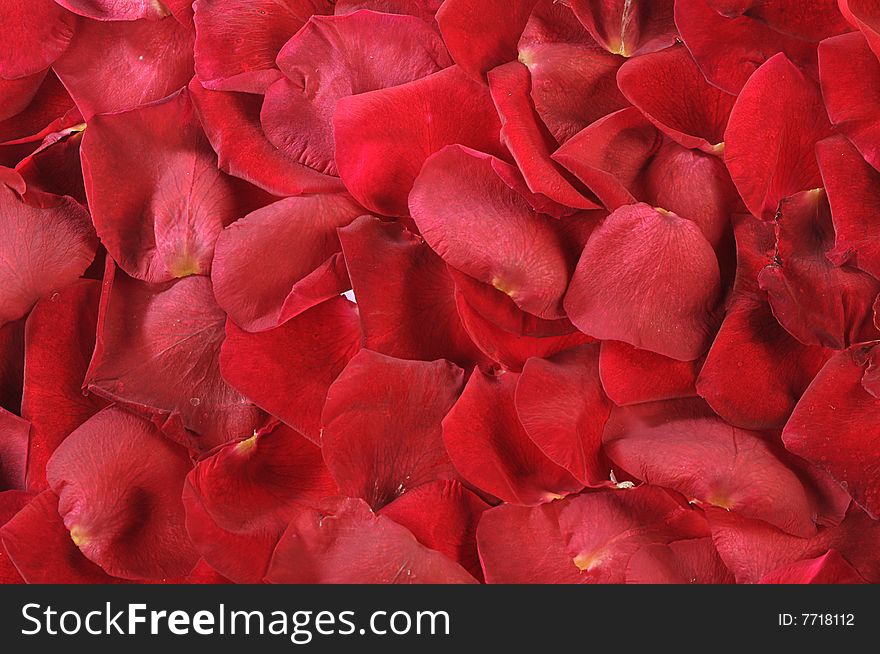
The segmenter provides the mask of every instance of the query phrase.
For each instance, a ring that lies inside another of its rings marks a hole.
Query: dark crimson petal
[[[782,428],[798,400],[831,353],[824,348],[802,345],[781,327],[772,313],[765,293],[758,287],[757,278],[762,268],[770,262],[775,253],[775,236],[772,224],[760,221],[749,215],[736,215],[733,220],[737,249],[737,271],[733,291],[727,301],[726,315],[697,379],[697,390],[719,416],[737,427],[757,430]]]
[[[88,212],[71,198],[44,195],[41,199],[41,206],[31,206],[20,199],[17,193],[0,182],[0,264],[5,280],[0,286],[0,325],[22,317],[36,301],[74,282],[88,267],[94,258],[97,242]]]
[[[218,302],[236,324],[250,331],[271,329],[322,301],[340,294],[350,287],[336,229],[351,222],[364,211],[348,195],[344,194],[310,195],[286,198],[257,210],[228,226],[217,239],[212,271],[212,277]]]
[[[711,154],[720,154],[728,119],[736,97],[710,85],[704,77],[686,48],[682,44],[661,51],[632,59],[622,66],[617,76],[618,83],[623,94],[655,125],[668,136],[686,148],[700,149]]]
[[[552,319],[563,317],[561,301],[567,285],[570,272],[560,236],[554,220],[533,210],[523,197],[509,187],[494,169],[505,164],[487,155],[458,146],[449,146],[429,158],[415,182],[410,198],[410,211],[423,238],[450,266],[506,293],[522,309],[540,317]]]
[[[199,114],[204,131],[218,157],[218,165],[224,172],[247,181],[276,196],[289,196],[307,193],[338,192],[345,189],[338,178],[321,174],[292,160],[269,143],[260,125],[260,113],[263,97],[251,94],[211,91],[203,88],[197,79],[193,78],[188,87],[191,98]]]
[[[703,358],[682,362],[645,350],[641,350],[623,342],[608,340],[602,342],[599,360],[599,372],[604,391],[615,404],[622,406],[647,402],[696,396],[695,381],[704,362]]]
[[[803,344],[842,349],[852,344],[880,336],[873,324],[872,304],[880,291],[880,282],[868,274],[848,266],[835,267],[825,254],[832,249],[834,237],[829,205],[822,189],[797,194],[780,202],[776,224],[777,243],[775,257],[758,275],[760,287],[767,292],[774,315],[782,326]]]
[[[382,508],[381,515],[390,518],[410,531],[421,544],[444,555],[457,562],[479,581],[483,576],[476,545],[476,529],[481,516],[489,505],[457,481],[442,481],[438,480],[413,488]]]
[[[24,330],[25,322],[23,319],[0,326],[0,408],[4,408],[13,413],[20,414],[24,368]]]
[[[705,237],[721,256],[723,247],[729,234],[729,216],[736,209],[741,210],[741,201],[722,160],[697,150],[689,150],[673,142],[668,142],[659,149],[643,172],[641,181],[643,188],[643,200],[653,205],[662,207],[694,222],[700,227]]]
[[[420,544],[406,528],[383,516],[374,514],[366,503],[359,499],[344,499],[329,504],[321,510],[305,509],[293,518],[274,553],[266,578],[269,583],[304,583],[308,584],[355,583],[411,584],[416,583],[475,583],[475,579],[458,564],[445,556]]]
[[[517,58],[517,44],[538,0],[445,0],[437,12],[436,18],[440,31],[452,57],[462,69],[475,78],[482,80],[485,73],[494,67]]]
[[[0,491],[19,490],[24,490],[31,425],[28,421],[0,407]]]
[[[735,513],[715,508],[707,509],[707,516],[712,532],[713,541],[723,561],[735,576],[738,583],[756,583],[767,574],[781,567],[806,559],[820,557],[830,549],[836,549],[847,562],[868,582],[873,583],[880,581],[880,563],[875,555],[880,544],[880,523],[872,520],[856,507],[852,507],[843,523],[838,526],[820,529],[816,536],[806,539],[787,534],[760,520],[750,520]]]
[[[4,37],[0,46],[0,79],[12,80],[36,74],[47,69],[68,48],[76,27],[76,17],[51,0],[30,0],[26,3],[15,0],[3,0],[0,4],[0,22],[4,27]]]
[[[707,350],[714,331],[713,311],[721,293],[718,264],[714,252],[697,225],[663,209],[656,210],[643,203],[622,207],[610,215],[592,234],[584,250],[565,299],[565,307],[570,319],[581,331],[596,338],[618,340],[682,361],[695,360]],[[645,279],[653,280],[651,285],[644,284]]]
[[[382,222],[373,216],[364,216],[338,231],[348,272],[357,301],[365,347],[393,357],[428,361],[444,358],[463,366],[469,367],[485,359],[465,332],[455,305],[455,287],[446,265],[423,240],[398,223]]]
[[[876,109],[880,99],[880,64],[863,37],[858,32],[827,39],[821,43],[819,49],[819,65],[821,86],[827,112],[832,124],[845,134],[873,167],[880,170],[880,122]]]
[[[281,77],[275,65],[275,57],[284,44],[315,14],[331,14],[334,4],[327,0],[213,0],[197,0],[193,5],[196,37],[194,48],[196,74],[206,89],[264,93],[270,84]]]
[[[135,280],[114,269],[113,262],[108,260],[98,324],[97,345],[84,383],[90,391],[149,416],[197,451],[206,451],[215,446],[251,433],[263,420],[262,413],[220,378],[219,354],[224,335],[226,316],[214,300],[209,279],[199,276],[193,276],[171,283],[152,285]],[[183,426],[196,435],[181,434],[175,427]]]
[[[27,465],[27,485],[29,490],[39,492],[48,488],[45,471],[46,463],[63,440],[74,430],[105,405],[103,399],[91,394],[87,395],[82,392],[83,382],[94,347],[101,284],[93,280],[82,280],[37,303],[27,320],[25,334],[26,343],[24,391],[22,401],[22,416],[32,423],[32,432]]]
[[[725,136],[724,158],[734,182],[750,212],[758,218],[772,218],[782,198],[822,185],[814,152],[816,142],[830,135],[831,128],[817,86],[791,63],[782,53],[771,58],[755,72],[743,88],[732,111]]]
[[[828,36],[852,31],[842,13],[843,9],[839,5],[847,0],[711,0],[708,1],[721,14],[731,17],[746,14],[756,20],[768,24],[778,31],[814,41],[819,41]]]
[[[248,439],[229,444],[199,462],[188,476],[183,495],[187,530],[199,554],[216,570],[236,583],[260,583],[265,575],[273,552],[289,521],[303,505],[313,505],[339,492],[323,462],[320,449],[287,426],[281,425],[274,429],[256,433]]]
[[[452,461],[459,473],[473,485],[510,503],[529,505],[537,505],[580,490],[583,486],[567,471],[550,460],[531,440],[518,420],[515,403],[515,391],[520,375],[511,372],[485,373],[477,368],[473,372],[461,396],[443,421],[443,438]]]
[[[10,521],[19,511],[27,505],[31,498],[30,494],[25,492],[12,490],[0,492],[0,528]],[[0,542],[0,584],[16,584],[25,582],[21,576]],[[0,540],[2,540],[2,532],[0,532]]]
[[[108,22],[79,19],[76,35],[66,53],[52,66],[87,120],[96,114],[122,111],[163,98],[187,85],[193,75],[193,63],[192,59],[193,35],[191,29],[170,16],[159,21],[143,20],[120,22]]]
[[[877,364],[880,353],[874,344],[854,346],[833,356],[821,370],[796,406],[783,432],[783,440],[790,451],[806,459],[816,466],[830,473],[872,517],[880,516],[880,461],[876,455],[877,423],[874,417],[880,402],[863,380]]]
[[[598,120],[571,138],[551,156],[579,178],[598,197],[605,207],[612,211],[624,205],[633,203],[640,190],[637,183],[640,174],[661,143],[662,136],[654,126],[646,120],[638,109],[631,107],[616,112]]]
[[[108,251],[127,274],[149,282],[161,282],[194,274],[206,274],[210,271],[215,242],[225,226],[264,203],[268,198],[263,192],[218,171],[216,157],[202,130],[189,95],[185,91],[162,102],[120,113],[91,118],[82,146],[83,168],[88,199],[97,231]],[[121,178],[115,173],[125,169],[126,175]]]
[[[444,446],[441,422],[455,403],[463,385],[464,372],[446,360],[428,362],[397,359],[367,350],[362,350],[356,354],[329,388],[322,415],[321,444],[324,458],[343,495],[363,498],[374,510],[378,510],[410,489],[435,480],[455,478],[455,471]]]
[[[169,9],[163,4],[162,0],[55,0],[58,4],[79,15],[97,20],[112,21],[129,21],[144,18],[155,20],[167,17],[170,13]]]
[[[32,500],[0,529],[0,540],[11,562],[26,583],[59,584],[83,583],[92,584],[114,583],[114,579],[93,562],[86,558],[74,543],[58,512],[59,498],[52,491],[46,490]]]
[[[81,169],[81,162],[79,152],[85,125],[81,124],[48,135],[33,153],[21,160],[16,166],[16,170],[21,176],[26,185],[26,191],[23,196],[26,202],[39,203],[34,197],[40,194],[46,194],[72,197],[83,206],[87,204]]]
[[[559,333],[543,334],[535,336],[524,334],[521,330],[509,331],[493,322],[472,307],[457,283],[456,288],[456,305],[463,325],[472,342],[490,359],[498,363],[502,368],[519,372],[530,357],[547,358],[559,352],[587,343],[594,342],[592,338],[576,330],[564,321],[552,321],[558,325],[553,331]]]
[[[573,185],[569,174],[549,156],[557,149],[558,144],[537,115],[531,99],[531,82],[529,69],[517,60],[498,67],[489,72],[488,77],[490,91],[501,120],[501,138],[517,163],[530,191],[544,196],[564,206],[582,209],[597,208],[597,204],[585,196]]]
[[[811,559],[806,559],[780,567],[764,575],[757,583],[766,584],[862,584],[867,583],[861,575],[845,560],[837,550],[831,549],[822,556]]]
[[[73,432],[56,450],[46,467],[49,485],[59,498],[59,512],[73,541],[86,557],[114,576],[132,579],[152,579],[185,575],[193,569],[198,558],[185,530],[184,511],[180,498],[185,478],[192,465],[184,449],[172,443],[151,423],[113,406],[95,415]]]
[[[727,584],[734,583],[734,578],[719,557],[710,537],[676,541],[668,544],[650,544],[641,548],[630,558],[626,573],[626,583],[645,584]]]
[[[880,213],[880,173],[869,165],[845,137],[838,135],[817,143],[817,154],[824,184],[831,207],[831,215],[835,233],[833,249],[826,252],[826,257],[838,266],[849,264],[861,269],[880,279],[880,247],[875,237],[876,229],[874,217]]]
[[[599,344],[590,344],[559,353],[548,359],[530,358],[526,363],[516,387],[515,402],[517,415],[526,433],[548,458],[567,470],[584,485],[595,486],[607,484],[609,466],[601,451],[602,432],[612,406],[602,389],[599,377]]]
[[[6,160],[7,154],[3,151],[13,149],[7,142],[21,143],[16,149],[21,150],[27,141],[38,143],[45,135],[81,122],[81,118],[74,108],[74,103],[64,87],[53,72],[49,71],[36,93],[27,106],[15,115],[0,121],[0,142],[6,142],[0,154],[0,164],[14,166],[23,156],[12,156],[10,160]],[[63,120],[67,114],[70,120]],[[22,82],[18,80],[12,84]]]
[[[787,532],[804,537],[817,533],[812,517],[816,513],[804,486],[760,433],[736,428],[720,420],[700,398],[642,404],[613,410],[603,436],[606,454],[621,468],[642,481],[678,491],[690,500],[736,512],[748,517],[763,520]]]
[[[337,102],[340,98],[407,83],[439,71],[452,63],[441,39],[433,29],[416,17],[360,11],[349,15],[312,18],[280,51],[277,62],[285,77],[272,84],[267,90],[261,113],[262,127],[269,141],[295,161],[323,173],[337,175],[334,159],[333,116]]]
[[[594,38],[610,52],[628,57],[645,54],[663,49],[675,42],[676,30],[673,18],[673,0],[581,0],[571,0],[569,4],[578,18]]]
[[[538,116],[550,132],[557,143],[561,144],[595,121],[628,105],[617,86],[616,75],[621,62],[620,58],[599,49],[594,44],[541,42],[532,44],[521,44],[519,48],[519,61],[527,67],[531,76],[530,95]]]
[[[336,143],[336,161],[339,173],[352,195],[365,207],[385,215],[408,215],[407,198],[422,165],[429,156],[448,145],[456,143],[498,156],[506,156],[498,138],[500,123],[489,93],[484,85],[470,78],[456,65],[411,83],[340,99],[334,118],[334,135]]]
[[[780,32],[764,22],[745,15],[728,18],[711,9],[706,0],[688,0],[675,2],[675,21],[683,41],[710,83],[729,93],[738,94],[754,71],[778,53],[783,53],[800,68],[815,76],[816,68],[816,41],[806,40]],[[804,12],[799,5],[792,13]]]
[[[278,327],[261,333],[247,333],[230,321],[226,323],[226,338],[220,351],[220,366],[224,380],[259,406],[316,443],[320,442],[320,419],[328,388],[360,347],[361,336],[357,307],[341,296],[317,305]]]
[[[583,578],[566,550],[566,545],[559,528],[559,514],[564,504],[558,501],[533,507],[524,507],[508,504],[502,504],[483,513],[477,531],[478,547],[487,583],[502,584],[580,584]]]

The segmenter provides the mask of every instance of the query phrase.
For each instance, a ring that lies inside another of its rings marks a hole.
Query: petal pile
[[[880,8],[866,0],[0,0],[0,288],[0,583],[412,583],[856,584],[880,582]]]

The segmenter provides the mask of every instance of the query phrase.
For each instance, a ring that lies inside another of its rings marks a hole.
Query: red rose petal
[[[51,491],[47,490],[35,497],[0,529],[0,540],[15,568],[27,584],[60,584],[83,583],[88,584],[113,583],[114,579],[93,562],[86,558],[74,543],[58,512],[59,498]]]
[[[569,271],[560,236],[552,219],[534,211],[522,197],[510,188],[494,170],[494,165],[504,165],[487,155],[452,145],[432,156],[425,164],[415,183],[410,199],[411,213],[424,239],[449,265],[506,293],[524,310],[544,318],[558,318],[562,316],[561,300],[568,282]]]
[[[346,194],[310,195],[283,199],[253,212],[227,227],[217,238],[212,274],[217,300],[235,323],[251,332],[273,328],[309,308],[348,289],[349,285],[336,229],[349,224],[364,211]]]
[[[867,40],[873,52],[880,58],[880,9],[874,0],[838,0],[839,9],[850,23],[858,27]]]
[[[834,238],[829,206],[823,190],[819,189],[798,194],[780,202],[776,228],[777,241],[775,258],[758,275],[759,284],[768,294],[773,313],[784,328],[802,343],[841,350],[851,344],[880,336],[873,324],[872,305],[880,290],[880,282],[866,273],[847,266],[835,267],[825,255],[832,247]]]
[[[226,325],[226,338],[220,351],[220,366],[224,380],[255,403],[316,443],[320,442],[320,419],[328,388],[360,347],[361,335],[356,306],[343,297],[337,297],[316,306],[274,329],[254,334],[243,331],[230,320]]]
[[[822,556],[812,559],[807,559],[783,566],[764,575],[758,582],[762,584],[860,584],[867,583],[859,574],[840,554],[837,550],[831,549]]]
[[[734,229],[737,243],[737,271],[733,291],[727,302],[726,315],[697,379],[697,390],[719,416],[737,427],[759,430],[782,428],[798,400],[831,353],[826,348],[802,345],[779,325],[772,313],[765,293],[758,287],[757,278],[760,270],[770,262],[775,253],[775,239],[773,226],[747,215],[734,216]],[[741,383],[748,378],[748,384]]]
[[[595,343],[562,352],[549,359],[530,358],[526,363],[516,387],[515,398],[517,415],[526,433],[548,458],[568,471],[583,484],[590,486],[604,485],[607,481],[609,466],[600,451],[603,429],[612,405],[603,392],[599,378],[599,348]]]
[[[597,204],[582,194],[573,184],[567,171],[549,157],[558,145],[536,113],[531,100],[531,83],[529,69],[517,60],[489,71],[488,78],[490,91],[501,120],[501,139],[515,159],[531,192],[541,194],[562,205],[580,209],[597,208]]]
[[[455,403],[463,384],[463,370],[445,360],[426,362],[397,359],[367,350],[362,350],[356,354],[329,388],[322,415],[321,445],[326,463],[343,494],[364,499],[374,510],[378,510],[411,488],[436,480],[454,478],[455,471],[444,446],[441,422]]]
[[[86,557],[98,564],[111,575],[135,579],[173,577],[187,574],[195,565],[197,558],[184,528],[184,510],[180,498],[185,478],[192,466],[184,449],[170,442],[148,421],[111,407],[95,415],[73,432],[56,450],[46,467],[50,487],[59,497],[59,513],[74,542]]]
[[[20,414],[24,368],[24,320],[19,320],[0,326],[0,408],[4,408],[15,414]]]
[[[12,80],[7,80],[0,78],[0,124],[5,121],[19,114],[29,105],[36,95],[46,77],[47,71],[43,70],[27,76]]]
[[[67,436],[106,404],[99,396],[83,394],[82,386],[94,347],[101,284],[93,280],[82,280],[37,303],[27,320],[25,334],[26,342],[24,391],[22,401],[22,416],[33,424],[27,464],[27,485],[29,490],[38,492],[47,489],[45,465],[56,449]]]
[[[76,26],[76,17],[51,0],[34,0],[24,3],[13,0],[4,0],[0,5],[0,22],[4,27],[4,38],[0,47],[0,78],[10,80],[26,77],[46,70],[68,48]]]
[[[827,39],[820,44],[819,53],[820,77],[823,97],[831,123],[850,139],[865,159],[876,169],[880,169],[880,121],[877,116],[876,107],[880,99],[880,94],[877,90],[880,79],[880,64],[863,37],[858,32]]]
[[[188,87],[190,96],[198,112],[206,135],[218,157],[218,168],[229,174],[243,179],[276,196],[289,196],[307,193],[338,192],[345,189],[338,178],[324,175],[297,163],[279,151],[269,143],[260,125],[261,96],[251,94],[211,91],[203,88],[197,79],[193,78]]]
[[[303,510],[292,520],[275,551],[266,579],[269,583],[361,583],[409,584],[416,583],[475,583],[475,579],[458,564],[441,554],[422,546],[406,528],[383,516],[373,514],[366,503],[358,499],[345,499],[331,504],[321,510]]]
[[[520,375],[508,371],[489,375],[475,368],[461,396],[443,421],[443,438],[452,461],[459,473],[473,485],[508,502],[527,505],[536,505],[581,489],[582,485],[563,468],[552,462],[532,441],[520,423],[516,413],[515,390]]]
[[[188,475],[183,497],[186,508],[186,526],[195,548],[213,568],[236,583],[261,583],[274,550],[289,521],[303,505],[313,505],[323,498],[337,494],[336,486],[323,462],[320,449],[290,428],[282,425],[272,430],[256,433],[248,439],[229,444],[198,463]]]
[[[731,114],[725,137],[725,160],[733,180],[750,212],[758,218],[771,218],[782,198],[820,186],[821,181],[814,153],[815,143],[831,133],[818,88],[783,55],[779,54],[770,59],[759,68],[744,86]],[[762,125],[761,130],[756,130],[754,125]]]
[[[215,241],[226,225],[263,203],[266,198],[263,193],[234,178],[227,177],[217,170],[216,158],[202,130],[188,94],[184,91],[163,102],[116,114],[97,116],[91,119],[82,147],[83,167],[87,193],[97,231],[108,251],[129,275],[151,282],[162,282],[194,274],[206,274],[210,271]],[[122,181],[114,174],[121,169],[128,172]]]
[[[486,72],[498,65],[516,59],[518,41],[538,0],[446,0],[437,12],[436,19],[444,40],[455,62],[469,75],[481,80]]]
[[[333,12],[333,3],[327,0],[258,0],[198,0],[193,4],[196,36],[194,47],[196,74],[206,89],[264,93],[270,84],[281,77],[275,65],[275,57],[284,44],[315,14],[328,14]]]
[[[439,71],[452,63],[441,39],[434,30],[416,17],[361,11],[344,16],[314,17],[284,46],[278,56],[278,65],[285,77],[273,83],[267,90],[261,113],[262,126],[269,141],[295,161],[323,173],[337,175],[334,159],[335,148],[332,119],[337,101],[341,98],[410,82]]]
[[[639,192],[637,181],[641,172],[659,146],[662,138],[657,129],[635,108],[626,108],[598,120],[570,139],[553,154],[552,158],[564,166],[589,187],[609,210],[613,211],[621,206],[635,202],[635,197]]]
[[[446,265],[422,240],[397,223],[382,222],[375,217],[363,216],[338,232],[357,303],[366,348],[394,357],[428,361],[445,358],[459,365],[470,367],[484,358],[465,332],[455,305],[455,287]]]
[[[79,15],[97,20],[112,21],[130,21],[145,18],[155,20],[167,17],[170,12],[161,0],[55,0],[58,4]]]
[[[707,515],[712,531],[713,540],[724,563],[734,574],[738,583],[756,583],[767,574],[781,567],[803,560],[821,556],[831,549],[836,549],[847,562],[868,582],[877,583],[880,578],[880,566],[875,555],[880,542],[880,530],[877,522],[870,519],[860,510],[854,507],[849,512],[846,519],[840,526],[821,529],[816,536],[806,539],[787,534],[762,521],[746,519],[735,513],[717,509],[708,509]]]
[[[685,47],[681,45],[632,59],[621,68],[617,78],[621,91],[655,125],[668,136],[686,148],[700,149],[711,154],[719,153],[730,113],[736,98],[708,83]]]
[[[149,416],[184,441],[187,446],[202,451],[251,433],[264,420],[261,412],[220,378],[219,352],[224,336],[226,317],[214,300],[209,279],[199,276],[193,276],[171,283],[152,285],[132,279],[113,268],[109,261],[101,303],[96,348],[85,381],[90,391]],[[195,434],[183,434],[179,427],[184,427]]]
[[[571,0],[570,4],[575,14],[594,38],[610,52],[628,57],[644,54],[660,50],[674,43],[676,32],[673,20],[673,0],[652,0],[634,3],[630,0]]]
[[[689,0],[675,2],[675,22],[683,41],[710,83],[729,93],[738,94],[755,70],[778,53],[783,53],[799,68],[814,75],[816,69],[816,41],[806,40],[777,30],[766,22],[742,15],[731,18],[725,17],[711,8],[706,0]],[[800,5],[792,13],[806,12]]]
[[[876,351],[872,344],[854,346],[833,356],[820,371],[795,408],[783,432],[783,440],[789,450],[831,474],[872,517],[880,514],[880,489],[877,472],[880,467],[874,444],[877,435],[873,416],[880,402],[863,383],[866,366],[870,370],[875,364]]]
[[[804,537],[812,536],[817,531],[811,515],[815,514],[805,489],[795,473],[789,469],[760,433],[732,427],[716,417],[703,400],[695,398],[643,404],[613,410],[607,424],[603,440],[607,454],[616,464],[638,479],[680,492],[689,499],[739,513],[746,517],[764,520],[787,532]]]
[[[495,155],[503,156],[503,149],[498,139],[499,121],[487,89],[480,83],[470,78],[456,65],[411,83],[340,99],[334,118],[334,135],[336,143],[336,161],[339,173],[352,195],[365,207],[384,215],[407,215],[407,197],[423,163],[432,154],[451,144],[456,143]],[[409,107],[420,107],[418,112],[409,111]]]
[[[602,342],[599,360],[599,372],[604,391],[613,402],[620,406],[663,400],[696,396],[695,382],[704,361],[701,357],[692,361],[679,361],[617,341],[609,340]]]
[[[25,155],[13,156],[7,160],[5,151],[12,150],[21,151],[26,141],[39,142],[44,136],[61,128],[81,122],[81,118],[73,108],[74,104],[66,90],[53,72],[49,71],[45,76],[35,95],[25,107],[15,115],[9,117],[0,122],[0,141],[5,143],[1,152],[5,165],[14,166]],[[69,113],[70,121],[61,120]],[[8,143],[22,143],[17,147]],[[12,83],[21,83],[20,79]]]
[[[88,267],[95,255],[96,239],[88,214],[78,203],[68,197],[44,196],[40,201],[42,206],[30,206],[20,199],[17,193],[0,182],[0,259],[8,280],[0,286],[0,325],[22,317],[36,301],[75,281]]]
[[[476,543],[476,531],[481,515],[490,506],[457,481],[438,481],[412,488],[381,509],[381,514],[410,530],[421,544],[444,555],[457,562],[479,581],[483,579]]]
[[[0,491],[17,490],[24,490],[31,425],[28,421],[0,407]]]
[[[727,584],[734,583],[734,577],[724,565],[717,553],[711,537],[677,541],[667,544],[650,544],[641,548],[630,558],[626,573],[626,583],[645,584]]]
[[[695,360],[706,351],[714,330],[713,311],[720,292],[720,281],[717,261],[710,245],[695,224],[665,210],[658,211],[644,204],[620,207],[593,232],[584,250],[565,299],[565,307],[570,319],[582,331],[596,338],[618,340],[682,361]],[[653,279],[651,287],[643,283],[644,279]]]
[[[191,29],[182,25],[171,16],[158,21],[144,20],[120,22],[107,22],[82,19],[78,21],[77,33],[65,54],[52,66],[87,120],[96,114],[123,111],[164,98],[187,85],[193,74],[192,50],[193,36]]]
[[[335,15],[341,15],[348,14],[363,9],[392,14],[401,14],[417,16],[429,23],[433,23],[434,17],[439,8],[443,4],[443,0],[337,0],[335,4]]]
[[[10,521],[21,509],[27,505],[31,498],[29,493],[14,490],[0,492],[0,528]],[[2,546],[0,546],[0,584],[18,584],[24,581]],[[2,539],[2,532],[0,532],[0,539]]]

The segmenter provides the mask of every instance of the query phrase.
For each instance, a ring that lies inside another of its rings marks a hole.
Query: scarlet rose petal
[[[650,544],[641,548],[630,558],[626,573],[626,583],[645,584],[727,584],[734,583],[734,578],[719,557],[711,539],[711,537],[676,541],[669,544]]]
[[[505,501],[517,504],[536,505],[581,489],[582,485],[566,470],[552,461],[535,445],[521,425],[517,416],[514,396],[519,375],[511,372],[502,372],[492,375],[475,368],[461,396],[443,421],[443,439],[450,457],[458,472],[473,485]]]
[[[356,306],[343,297],[337,297],[316,306],[274,329],[259,333],[247,333],[229,320],[226,325],[226,336],[220,352],[220,366],[224,380],[255,403],[316,443],[320,442],[320,419],[328,388],[360,347],[361,336]]]
[[[184,510],[180,498],[185,478],[192,466],[184,450],[167,439],[148,421],[112,407],[95,415],[73,432],[56,450],[47,467],[48,483],[59,499],[58,509],[71,538],[84,555],[111,575],[131,579],[159,578],[184,575],[191,571],[198,558],[184,528]]]
[[[454,478],[455,471],[444,446],[441,422],[455,403],[463,384],[464,372],[446,360],[427,362],[397,359],[367,350],[362,350],[356,354],[329,388],[322,415],[321,445],[326,463],[343,494],[364,499],[374,510],[378,510],[411,488],[436,480]]]
[[[25,490],[25,477],[27,465],[27,453],[31,426],[29,422],[12,413],[0,408],[0,491],[19,490]]]
[[[831,549],[822,556],[812,559],[806,559],[780,567],[764,575],[758,582],[762,584],[860,584],[867,583],[859,574],[840,554],[837,550]]]
[[[4,0],[0,5],[0,24],[4,25],[4,38],[0,48],[0,78],[10,80],[32,75],[45,70],[68,48],[76,26],[76,17],[52,0],[34,0],[26,4],[12,0]]]
[[[129,21],[144,18],[156,20],[166,17],[170,12],[161,0],[56,0],[58,4],[81,16],[98,20],[111,21]]]
[[[674,43],[676,31],[673,19],[673,0],[643,0],[639,2],[628,0],[571,0],[570,4],[575,14],[594,38],[610,52],[628,57],[644,54],[660,50]]]
[[[565,307],[570,319],[581,331],[596,338],[618,340],[682,361],[695,360],[708,349],[714,328],[713,311],[721,293],[718,263],[710,245],[695,224],[665,210],[659,211],[643,204],[622,207],[610,215],[592,234],[584,250],[565,299]],[[644,284],[643,279],[653,279],[652,286]]]
[[[702,358],[683,362],[617,341],[608,340],[602,342],[599,360],[599,372],[604,391],[615,404],[622,406],[647,402],[696,396],[695,382],[704,362]]]
[[[365,207],[384,215],[408,215],[407,198],[422,165],[429,156],[454,142],[492,155],[505,156],[498,135],[500,126],[495,108],[485,86],[470,78],[456,65],[442,71],[410,83],[340,99],[334,117],[334,136],[336,144],[336,161],[340,176],[353,196]],[[408,107],[421,107],[418,112],[408,111]]]

